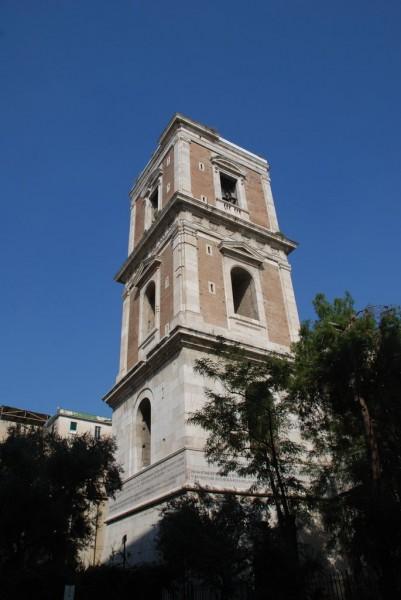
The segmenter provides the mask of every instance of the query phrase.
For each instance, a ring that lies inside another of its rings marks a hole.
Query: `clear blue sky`
[[[111,279],[126,256],[128,229],[128,191],[131,183],[148,159],[160,133],[173,113],[178,111],[218,129],[225,138],[267,157],[272,166],[273,189],[282,231],[301,243],[292,258],[293,276],[301,318],[312,317],[311,299],[320,290],[331,298],[349,289],[359,305],[400,303],[401,171],[401,5],[399,0],[360,0],[329,2],[320,0],[192,1],[78,0],[1,0],[0,5],[0,187],[2,203],[0,226],[0,403],[53,412],[57,406],[109,414],[99,398],[113,385],[118,363],[122,288]]]

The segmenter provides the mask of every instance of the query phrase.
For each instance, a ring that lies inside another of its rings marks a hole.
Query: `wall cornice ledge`
[[[139,362],[120,380],[114,386],[102,399],[114,409],[138,389],[152,373],[174,358],[179,351],[184,348],[189,348],[208,352],[213,354],[221,343],[221,336],[213,335],[196,329],[178,325],[169,335],[161,339],[150,351],[144,360]],[[272,351],[262,347],[258,347],[235,340],[225,339],[226,343],[236,348],[241,348],[250,358],[261,361]]]
[[[146,257],[150,250],[162,237],[162,231],[166,229],[181,209],[188,210],[201,217],[206,217],[213,223],[234,227],[238,231],[246,234],[285,252],[287,256],[299,245],[279,232],[274,232],[226,212],[180,192],[176,192],[169,202],[160,213],[157,219],[143,237],[137,246],[129,256],[115,276],[116,282],[126,283],[140,262]]]

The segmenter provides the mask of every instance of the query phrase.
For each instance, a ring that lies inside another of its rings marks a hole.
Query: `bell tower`
[[[286,238],[279,230],[270,184],[269,166],[266,160],[224,139],[214,130],[176,113],[163,132],[153,155],[131,189],[131,215],[128,257],[115,277],[124,286],[120,365],[116,383],[104,399],[113,408],[113,430],[118,446],[117,459],[124,468],[123,489],[110,505],[107,523],[107,557],[120,551],[124,537],[131,564],[154,559],[154,540],[160,507],[170,497],[199,485],[218,490],[246,490],[251,482],[239,477],[223,477],[204,458],[205,432],[187,422],[189,415],[205,401],[203,378],[193,371],[195,361],[211,352],[219,335],[227,338],[253,353],[288,352],[290,344],[297,338],[299,323],[287,256],[296,248],[296,243]]]

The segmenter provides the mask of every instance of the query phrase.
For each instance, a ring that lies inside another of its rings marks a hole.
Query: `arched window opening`
[[[151,216],[151,223],[155,220],[158,213],[159,203],[159,196],[158,187],[156,187],[149,199],[150,204]]]
[[[246,419],[250,442],[250,446],[253,452],[260,451],[265,451],[264,443],[267,438],[272,442],[271,436],[277,435],[277,425],[275,417],[274,404],[274,398],[267,382],[254,382],[247,388],[245,396]]]
[[[148,285],[144,294],[143,308],[143,312],[144,334],[145,336],[151,332],[155,326],[155,284],[152,280]]]
[[[231,278],[234,310],[234,312],[239,315],[258,320],[258,315],[255,285],[252,277],[246,270],[239,267],[234,267],[231,272]]]
[[[150,465],[151,461],[151,407],[149,399],[145,398],[141,402],[138,408],[137,419],[137,432],[138,464],[138,468],[141,469]]]

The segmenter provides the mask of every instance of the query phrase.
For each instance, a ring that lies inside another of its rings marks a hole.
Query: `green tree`
[[[158,546],[164,561],[174,579],[179,582],[201,581],[221,591],[222,598],[231,599],[241,581],[251,582],[253,575],[256,544],[261,544],[265,537],[269,527],[264,503],[254,499],[237,497],[233,494],[211,494],[200,490],[176,498],[170,501],[163,510],[160,525]]]
[[[290,385],[290,397],[300,417],[304,435],[313,442],[314,451],[311,455],[311,472],[316,495],[327,499],[321,504],[326,524],[331,532],[333,541],[347,550],[354,566],[366,564],[379,571],[385,597],[394,597],[395,590],[401,592],[399,573],[401,562],[401,316],[399,310],[394,308],[355,310],[352,298],[348,295],[330,304],[323,295],[318,295],[314,302],[317,318],[315,322],[302,324],[299,341],[294,347],[294,360]]]
[[[111,438],[95,439],[90,435],[74,436],[66,439],[49,432],[37,429],[20,432],[16,429],[11,429],[7,438],[0,443],[0,569],[3,575],[13,573],[47,569],[52,572],[67,573],[77,567],[80,552],[92,537],[96,512],[94,508],[116,492],[121,487],[120,470],[114,459],[115,443]]]
[[[207,403],[191,417],[190,421],[203,427],[209,433],[205,449],[208,459],[218,465],[222,474],[233,472],[254,478],[255,482],[253,489],[260,488],[266,493],[269,501],[275,507],[281,539],[287,550],[289,570],[298,568],[298,552],[296,522],[297,509],[304,494],[304,489],[299,470],[302,453],[302,447],[296,437],[296,428],[287,395],[282,392],[286,389],[291,371],[291,363],[287,357],[271,354],[262,359],[251,358],[237,347],[222,341],[215,358],[208,358],[198,361],[196,367],[201,374],[214,382],[214,387],[206,389]]]

